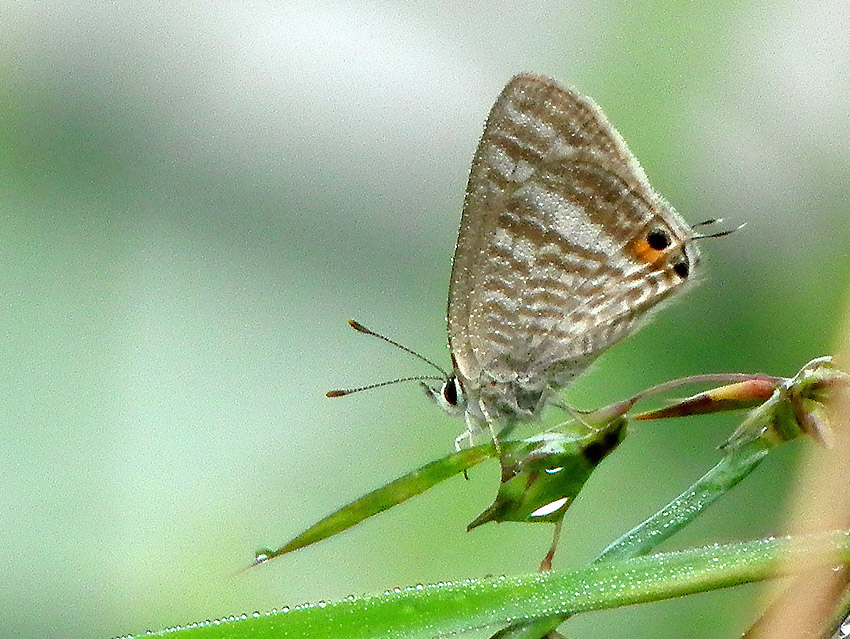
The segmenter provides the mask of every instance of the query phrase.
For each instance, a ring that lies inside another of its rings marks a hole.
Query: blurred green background
[[[277,546],[338,506],[450,450],[463,425],[437,412],[414,384],[328,401],[324,390],[429,371],[418,362],[346,328],[351,316],[448,365],[443,314],[466,174],[488,109],[505,82],[518,71],[544,72],[595,97],[626,139],[656,186],[691,223],[719,215],[748,227],[728,238],[704,243],[703,283],[598,362],[567,396],[575,407],[593,407],[675,376],[716,371],[792,373],[809,358],[831,351],[850,276],[850,117],[850,6],[833,2],[471,2],[303,2],[2,3],[0,58],[0,376],[0,567],[0,637],[109,637],[187,622],[418,583],[534,570],[550,540],[550,525],[492,524],[466,534],[465,525],[493,500],[498,469],[485,467],[326,542],[239,575],[260,546]],[[597,473],[566,517],[557,569],[579,565],[674,496],[718,459],[716,448],[737,424],[728,417],[641,424]],[[566,632],[581,637],[734,637],[752,618],[759,591],[753,587],[573,618]],[[803,441],[779,450],[747,481],[664,548],[748,538],[779,532]]]

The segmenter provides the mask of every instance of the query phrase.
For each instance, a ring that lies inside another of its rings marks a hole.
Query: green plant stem
[[[282,613],[164,632],[172,634],[178,631],[181,639],[225,637],[250,639],[319,637],[346,639],[368,639],[391,636],[400,639],[423,639],[536,617],[571,614],[664,599],[771,578],[784,574],[789,559],[824,565],[850,561],[850,530],[814,536],[763,540],[714,546],[611,562],[604,562],[567,572],[552,572],[412,587],[379,595],[305,607]]]

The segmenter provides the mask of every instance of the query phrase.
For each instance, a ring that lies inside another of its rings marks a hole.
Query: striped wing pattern
[[[456,374],[466,390],[473,418],[482,421],[530,416],[545,404],[550,391],[566,384],[606,348],[631,332],[649,309],[684,285],[698,258],[690,227],[653,191],[635,159],[594,102],[539,76],[519,75],[508,84],[492,108],[472,166],[453,265],[448,308],[448,333]],[[653,232],[667,239],[663,248],[648,241]]]

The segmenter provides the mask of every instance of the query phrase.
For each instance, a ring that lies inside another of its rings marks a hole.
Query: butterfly
[[[608,347],[632,333],[655,305],[685,288],[700,260],[693,230],[652,187],[626,144],[593,101],[540,75],[520,74],[508,83],[492,108],[472,164],[453,263],[447,310],[448,337],[453,371],[439,388],[427,387],[430,395],[449,413],[465,415],[470,435],[488,427],[496,434],[533,417]]]

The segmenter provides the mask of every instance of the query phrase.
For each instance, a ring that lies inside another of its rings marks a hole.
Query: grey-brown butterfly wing
[[[492,108],[472,166],[454,260],[448,306],[448,334],[455,367],[471,396],[478,397],[492,385],[495,393],[515,393],[517,388],[538,389],[562,384],[583,369],[602,350],[630,332],[646,311],[683,284],[697,258],[689,227],[650,187],[644,174],[617,133],[591,101],[544,78],[520,74],[508,84]]]

